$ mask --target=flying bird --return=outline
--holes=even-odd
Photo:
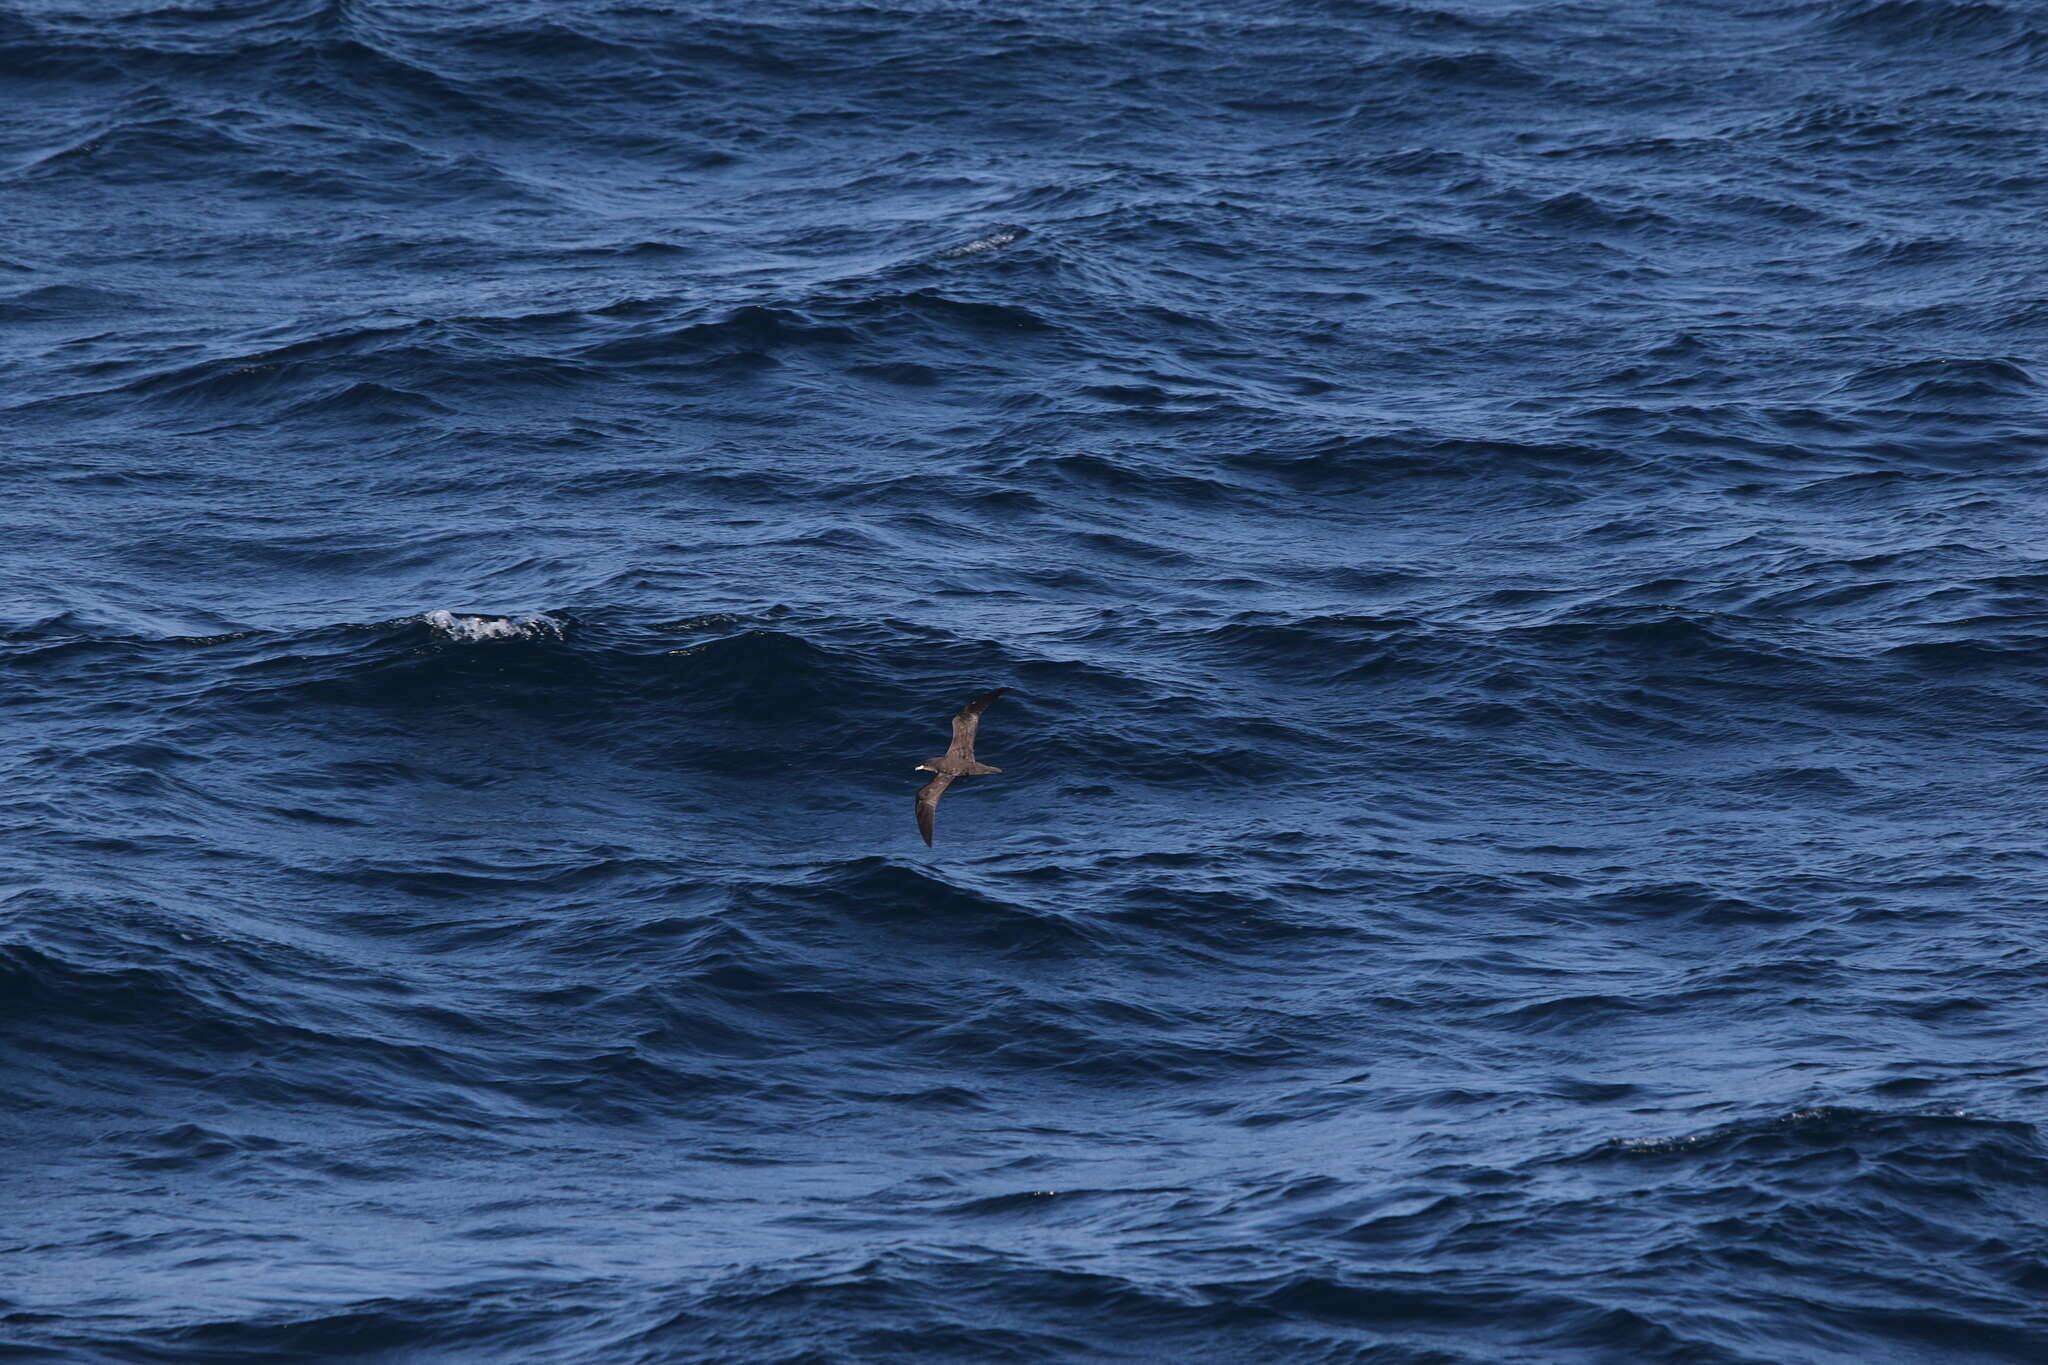
[[[934,778],[916,793],[915,814],[919,830],[928,847],[933,845],[933,832],[936,807],[941,796],[959,776],[998,774],[1002,769],[975,761],[974,744],[981,714],[1009,689],[999,688],[978,696],[965,705],[952,719],[952,741],[947,753],[921,762],[914,771],[927,771],[935,774]]]

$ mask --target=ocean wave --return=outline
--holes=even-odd
[[[2044,973],[2036,936],[2048,627],[2037,531],[2043,474],[2038,15],[1999,0],[1806,0],[1790,9],[1244,0],[1190,7],[618,4],[571,10],[318,0],[151,1],[0,13],[9,229],[0,292],[9,458],[0,462],[0,1017],[17,1237],[0,1308],[11,1348],[56,1359],[1057,1360],[1820,1362],[2037,1356]],[[999,686],[976,752],[1003,772],[956,785],[927,848],[910,807],[962,701]]]
[[[468,642],[511,639],[562,638],[566,626],[562,619],[540,613],[503,617],[479,616],[459,616],[445,609],[435,609],[418,618],[439,633],[452,639]]]
[[[1911,361],[1867,368],[1845,379],[1840,386],[1841,392],[1888,403],[1943,408],[1954,403],[2018,398],[2034,401],[2041,387],[2040,381],[2015,359],[2000,357],[1969,358],[1957,357]]]
[[[2019,24],[2021,12],[2012,6],[1992,0],[1848,0],[1822,6],[1817,9],[1817,22],[1832,31],[1895,41],[1947,41],[2009,36]]]
[[[939,255],[945,259],[961,259],[983,254],[1009,246],[1029,235],[1029,229],[1021,226],[1012,225],[998,228],[984,235],[944,250]]]

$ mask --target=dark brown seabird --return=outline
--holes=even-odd
[[[978,762],[974,756],[974,743],[981,713],[1009,689],[999,688],[978,696],[964,706],[952,719],[952,742],[946,754],[923,761],[915,770],[932,772],[937,775],[915,794],[915,811],[918,827],[927,845],[932,847],[935,810],[940,798],[953,781],[962,776],[1001,773],[1000,768]]]

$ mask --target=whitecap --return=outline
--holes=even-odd
[[[942,258],[955,259],[979,254],[1009,245],[1030,234],[1026,228],[1012,226],[998,229],[983,237],[949,248],[941,253]]]
[[[557,618],[538,613],[504,617],[480,616],[460,616],[444,609],[427,612],[418,619],[436,631],[458,640],[473,641],[546,637],[561,638],[565,624]]]

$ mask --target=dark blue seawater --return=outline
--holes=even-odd
[[[2048,8],[2015,0],[700,3],[653,0],[10,0],[0,25],[0,1359],[40,1362],[1308,1362],[1389,1365],[2041,1362],[2048,1337]],[[1006,773],[957,785],[924,848],[910,800],[959,703],[1001,685],[979,752]]]

